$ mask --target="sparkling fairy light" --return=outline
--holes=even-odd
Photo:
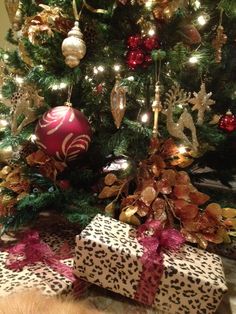
[[[98,74],[98,70],[95,66],[93,69],[94,74]]]
[[[16,83],[18,83],[19,85],[23,84],[24,80],[22,77],[18,76],[17,75],[15,79]]]
[[[194,4],[195,9],[199,9],[201,6],[201,4],[199,0],[196,0]]]
[[[105,68],[101,65],[99,66],[98,66],[97,70],[100,72],[104,72]]]
[[[199,59],[197,56],[192,56],[189,58],[189,62],[192,64],[194,64],[198,63]]]
[[[148,32],[148,35],[153,36],[155,33],[155,29],[151,28]]]
[[[115,64],[114,66],[114,70],[117,72],[119,72],[121,68],[121,67],[119,64]]]
[[[129,164],[127,160],[126,160],[121,163],[121,167],[124,171],[125,170],[129,167]]]
[[[5,119],[0,119],[0,125],[4,127],[8,125],[9,124],[7,120]]]
[[[149,0],[145,3],[145,7],[149,10],[151,10],[152,9],[153,3],[155,1],[151,0]]]
[[[202,15],[200,15],[197,19],[199,25],[203,26],[207,23],[207,19]]]
[[[59,85],[59,88],[62,89],[66,88],[67,87],[67,83],[63,82],[62,81]]]
[[[149,115],[146,113],[144,113],[142,114],[140,119],[142,123],[147,123],[149,120]]]
[[[35,142],[37,138],[38,137],[34,134],[31,134],[30,139],[31,142],[35,143]]]
[[[181,154],[185,154],[187,151],[186,147],[182,145],[178,148],[179,153]]]
[[[132,81],[134,81],[134,76],[129,76],[127,79],[127,80]]]

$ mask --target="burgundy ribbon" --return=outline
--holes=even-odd
[[[72,256],[68,244],[66,243],[62,246],[58,253],[54,253],[48,245],[40,240],[39,232],[31,230],[24,233],[21,241],[17,244],[11,247],[6,250],[9,254],[6,265],[9,269],[19,271],[23,269],[23,267],[36,264],[37,262],[41,262],[49,266],[58,273],[64,276],[74,283],[75,279],[71,268],[60,261],[62,259],[71,258]]]
[[[140,302],[148,305],[152,305],[154,301],[157,290],[161,280],[162,275],[164,271],[164,263],[163,250],[177,251],[185,241],[183,236],[177,230],[169,228],[170,229],[165,229],[160,221],[151,220],[140,226],[137,230],[137,239],[139,243],[143,245],[144,249],[144,253],[141,259],[142,264],[143,268],[141,276],[135,295],[135,299]]]

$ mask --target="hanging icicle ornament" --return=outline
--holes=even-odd
[[[78,21],[75,21],[74,27],[70,30],[68,34],[66,40],[65,38],[62,44],[62,52],[65,57],[65,63],[71,68],[73,68],[79,65],[81,59],[85,56],[86,52],[86,47],[85,43],[82,38],[83,38],[83,35],[80,30]]]
[[[121,76],[117,75],[115,84],[111,92],[110,99],[111,106],[111,110],[115,125],[116,125],[117,129],[119,129],[126,110],[126,88],[122,86],[120,81],[120,77]]]
[[[157,138],[158,132],[158,128],[159,112],[161,111],[162,105],[160,99],[160,86],[159,82],[157,82],[155,88],[155,97],[152,105],[152,109],[154,113],[153,131],[153,137],[156,138]]]
[[[226,45],[227,40],[227,36],[224,32],[224,29],[222,25],[222,19],[223,11],[221,10],[219,26],[218,25],[216,36],[213,40],[212,43],[213,47],[215,50],[215,59],[216,63],[220,63],[222,59],[222,48],[225,43]]]
[[[158,128],[159,112],[161,111],[162,107],[161,101],[160,98],[160,80],[161,68],[161,64],[162,60],[166,57],[166,52],[160,49],[158,50],[153,50],[151,54],[153,60],[155,65],[155,82],[156,80],[155,89],[155,95],[154,100],[152,104],[152,109],[154,113],[153,124],[153,138],[157,138],[158,132]],[[159,63],[159,67],[158,65]]]
[[[10,21],[12,25],[13,30],[17,31],[20,30],[23,23],[23,18],[22,5],[22,1],[16,0],[5,0],[5,5],[8,15]]]

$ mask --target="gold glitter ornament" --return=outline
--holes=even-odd
[[[19,41],[18,48],[19,55],[20,57],[23,61],[24,62],[31,67],[33,67],[33,61],[29,56],[22,41]]]
[[[210,106],[215,104],[215,101],[211,99],[212,93],[213,92],[208,93],[206,92],[206,88],[205,83],[202,83],[200,89],[201,90],[197,93],[195,92],[193,93],[194,97],[189,100],[189,103],[195,106],[192,107],[192,111],[196,110],[198,111],[198,115],[197,124],[199,125],[203,125],[204,120],[205,116],[205,112],[210,109]]]
[[[15,16],[13,20],[12,26],[13,30],[18,31],[20,30],[23,23],[23,18],[22,5],[22,1],[19,1],[19,3]]]
[[[155,137],[156,138],[158,134],[158,126],[159,112],[161,111],[162,107],[162,105],[160,99],[160,86],[159,82],[157,82],[155,88],[155,97],[152,105],[152,109],[154,113],[153,133],[153,137]]]
[[[215,38],[213,39],[212,43],[213,47],[215,50],[215,59],[216,63],[220,63],[222,59],[222,48],[225,43],[226,45],[227,40],[227,36],[224,32],[224,29],[222,25],[219,25],[217,29],[217,33]]]
[[[14,18],[17,10],[18,9],[19,1],[20,0],[5,0],[5,4],[6,10],[7,11],[10,22],[13,23]]]
[[[7,164],[9,160],[13,157],[13,150],[11,146],[7,146],[9,147],[5,147],[1,149],[0,150],[0,162],[3,163]]]
[[[17,135],[22,131],[24,127],[35,121],[38,117],[38,109],[42,106],[44,102],[44,98],[38,94],[38,91],[35,85],[24,84],[19,88],[20,89],[13,94],[10,100],[8,98],[4,103],[5,105],[11,108],[11,130],[12,134]],[[23,117],[22,118],[19,123],[19,117]]]
[[[183,106],[187,106],[191,96],[191,94],[186,92],[182,89],[181,89],[179,85],[174,85],[166,94],[165,106],[168,108],[165,110],[166,118],[167,118],[166,122],[166,126],[168,131],[170,135],[182,141],[196,152],[199,146],[196,132],[196,128],[191,114],[190,114],[186,108],[184,110],[177,121],[174,120],[175,106],[179,104]],[[190,130],[186,135],[185,130],[186,129]]]
[[[126,110],[126,88],[122,87],[120,82],[120,78],[119,74],[116,78],[116,81],[114,86],[111,92],[110,99],[111,107],[111,111],[113,116],[114,122],[117,128],[118,129],[119,129]]]
[[[74,26],[69,32],[66,39],[65,38],[62,44],[62,52],[65,57],[65,63],[71,68],[73,68],[79,65],[81,59],[85,56],[86,52],[86,47],[85,43],[82,38],[83,38],[83,35],[80,30],[78,21],[75,21]]]

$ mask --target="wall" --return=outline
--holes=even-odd
[[[0,22],[1,20],[0,29],[0,47],[5,48],[9,47],[9,45],[6,41],[5,39],[7,32],[10,27],[10,23],[8,17],[7,12],[5,8],[5,2],[4,0],[0,0]]]

